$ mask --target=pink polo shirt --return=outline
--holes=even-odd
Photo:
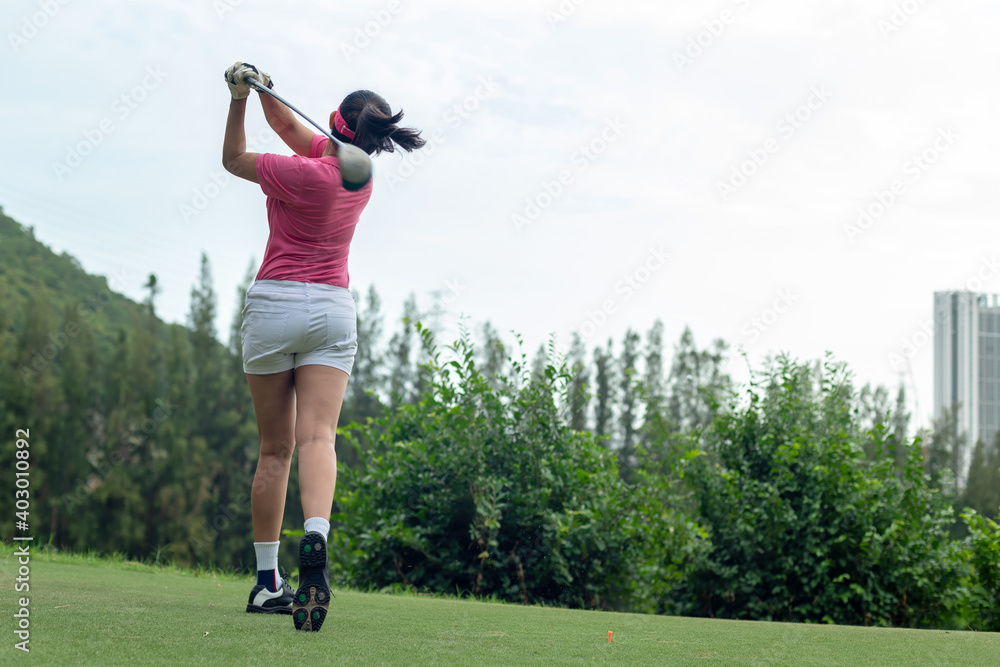
[[[349,288],[348,255],[355,228],[371,194],[372,182],[354,193],[342,187],[338,157],[321,157],[328,141],[323,135],[317,134],[312,139],[309,158],[266,153],[257,156],[256,173],[262,190],[267,197],[266,205],[269,228],[269,235],[263,260],[256,279],[282,280],[326,284]]]

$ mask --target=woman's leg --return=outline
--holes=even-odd
[[[336,461],[335,442],[336,430],[349,376],[345,371],[322,365],[302,365],[295,370],[296,413],[294,425],[295,441],[298,448],[299,482],[304,518],[317,517],[330,518],[336,480]]]
[[[284,509],[291,458],[295,445],[295,420],[296,398],[293,382],[293,370],[263,375],[246,374],[254,405],[260,441],[260,455],[252,486],[251,502],[254,542],[275,542],[279,540]]]

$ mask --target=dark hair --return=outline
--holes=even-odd
[[[401,128],[397,126],[403,115],[402,109],[394,115],[386,100],[379,94],[366,90],[358,90],[347,95],[340,105],[340,112],[349,129],[355,132],[354,139],[347,139],[333,128],[333,133],[346,142],[352,143],[368,153],[394,152],[397,145],[408,152],[426,145],[426,141],[421,137],[419,131],[411,128]]]

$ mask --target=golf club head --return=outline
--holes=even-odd
[[[338,148],[338,155],[343,186],[346,190],[355,191],[362,189],[371,179],[372,168],[369,156],[359,148],[350,144],[339,143]]]

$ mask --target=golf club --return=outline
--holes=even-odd
[[[372,171],[370,158],[366,153],[356,146],[342,142],[335,137],[327,130],[311,119],[281,96],[264,86],[257,80],[251,77],[245,77],[244,81],[260,92],[268,94],[278,100],[322,132],[325,136],[338,145],[338,155],[343,186],[346,190],[357,191],[364,187],[370,180]]]

